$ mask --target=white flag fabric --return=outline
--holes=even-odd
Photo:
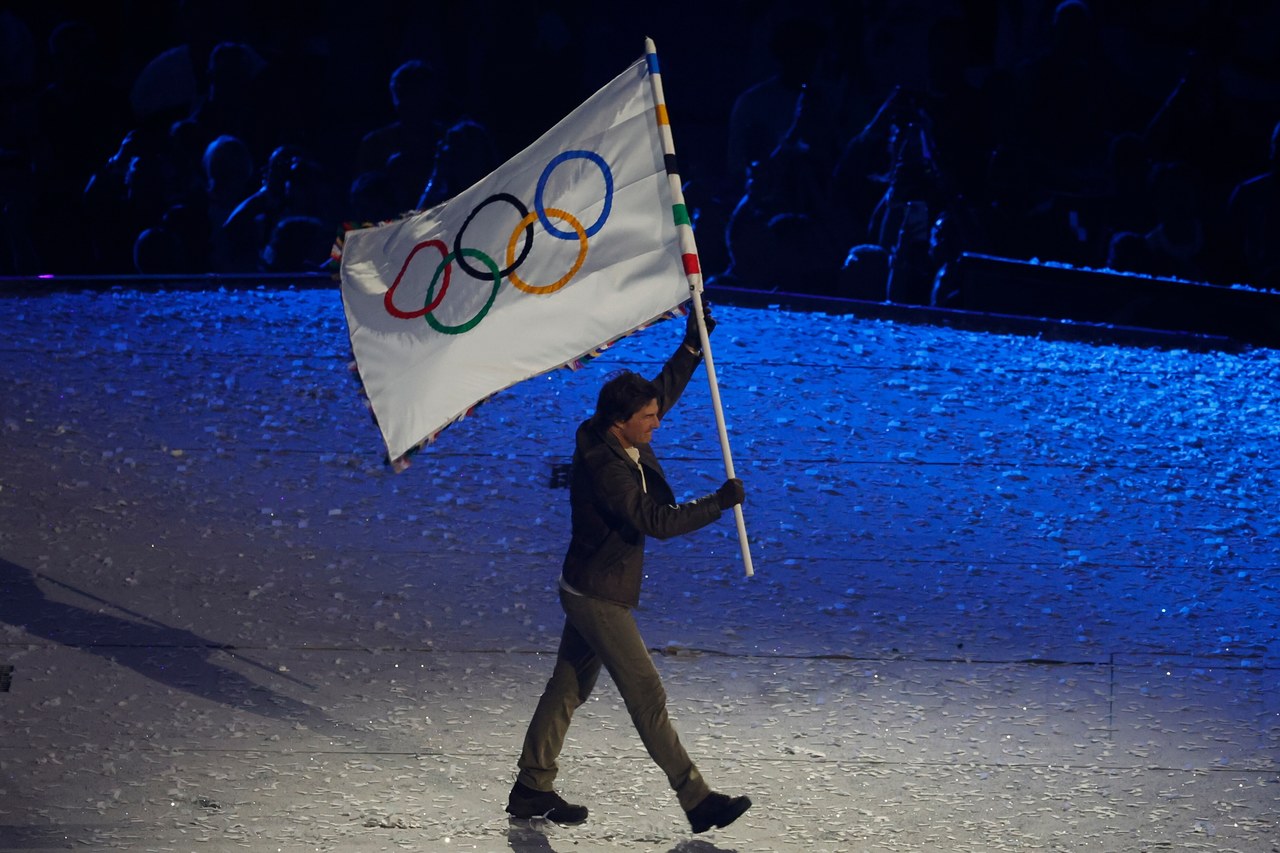
[[[341,256],[341,291],[356,364],[392,461],[399,459],[496,392],[572,362],[672,311],[689,298],[647,63],[640,59],[516,157],[471,188],[435,208],[392,223],[348,232]]]

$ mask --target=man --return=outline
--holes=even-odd
[[[711,791],[683,747],[667,715],[665,690],[631,611],[639,603],[645,536],[665,539],[705,527],[745,498],[742,481],[730,478],[715,493],[678,505],[650,443],[652,434],[684,390],[701,358],[701,340],[692,311],[682,344],[653,381],[627,370],[610,379],[600,391],[595,414],[578,427],[570,483],[572,533],[560,581],[560,598],[566,619],[554,669],[530,723],[518,764],[520,771],[509,797],[507,812],[517,818],[542,817],[562,825],[585,821],[588,808],[568,803],[554,791],[557,761],[574,710],[589,697],[602,666],[608,670],[651,757],[665,773],[695,833],[729,825],[752,805],[747,796],[731,797]],[[708,334],[715,321],[705,314]]]

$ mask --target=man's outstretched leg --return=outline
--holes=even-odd
[[[573,713],[590,695],[600,671],[600,660],[577,631],[566,621],[554,669],[529,725],[519,761],[520,772],[509,796],[507,812],[517,818],[543,818],[560,824],[572,824],[584,822],[588,815],[587,807],[568,803],[555,792],[554,784],[558,771],[558,759]]]

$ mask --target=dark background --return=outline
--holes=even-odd
[[[704,270],[744,287],[842,290],[841,295],[864,296],[846,258],[855,246],[871,246],[877,275],[869,296],[884,298],[883,266],[917,277],[916,290],[899,289],[899,302],[939,302],[926,285],[962,249],[1220,283],[1273,281],[1274,189],[1232,209],[1236,186],[1258,175],[1269,179],[1270,132],[1280,114],[1280,9],[1267,2],[910,2],[558,4],[489,2],[154,2],[8,4],[0,16],[3,51],[3,275],[240,272],[316,269],[341,222],[391,218],[416,206],[435,140],[420,140],[401,160],[421,160],[411,178],[361,163],[361,138],[397,121],[387,84],[405,60],[424,59],[434,70],[433,128],[437,136],[460,118],[477,122],[498,163],[521,149],[641,54],[645,35],[657,42],[688,201],[696,209]],[[236,197],[213,203],[200,160],[209,143],[224,133],[241,138],[253,160],[246,198],[258,190],[273,151],[288,145],[296,187],[234,234],[223,234]],[[736,97],[785,68],[772,92],[807,92],[800,120],[778,151],[730,120]],[[246,45],[254,58],[251,78],[215,97],[210,61],[217,44]],[[733,134],[752,138],[748,159],[765,162],[752,187],[727,155]],[[156,57],[176,47],[188,65],[146,70]],[[912,184],[903,161],[913,155],[926,176]],[[290,216],[298,218],[291,242],[274,228]],[[796,256],[813,258],[813,274],[796,274]],[[219,241],[242,241],[238,256],[228,258]],[[382,193],[352,193],[362,176]],[[902,143],[920,130],[924,154]],[[774,110],[771,133],[791,121]]]

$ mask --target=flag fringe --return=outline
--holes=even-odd
[[[374,221],[343,221],[340,225],[327,260],[321,264],[321,269],[331,273],[336,280],[340,278],[341,263],[345,244],[346,235],[349,231],[378,227],[402,221],[421,214],[423,210],[409,210],[395,217]]]

